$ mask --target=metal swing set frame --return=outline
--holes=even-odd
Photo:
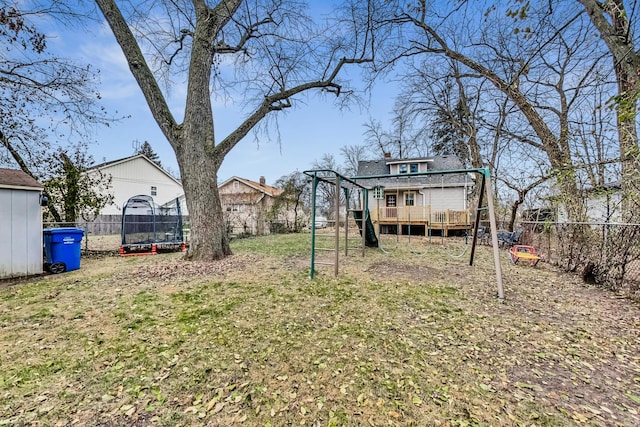
[[[504,300],[504,293],[495,214],[493,196],[491,188],[486,182],[491,180],[489,169],[485,168],[472,168],[468,169],[458,169],[383,175],[356,176],[352,178],[348,178],[333,170],[327,169],[309,170],[302,172],[311,178],[312,184],[311,261],[310,278],[314,278],[316,264],[330,264],[334,266],[334,275],[337,276],[339,272],[340,246],[340,203],[341,191],[346,196],[345,235],[344,249],[347,256],[349,247],[348,242],[348,217],[349,211],[350,190],[359,190],[363,199],[361,203],[362,209],[361,219],[354,219],[361,231],[361,244],[362,256],[364,256],[369,236],[368,224],[370,221],[368,203],[368,192],[373,189],[358,182],[364,180],[420,176],[474,173],[480,177],[480,189],[474,222],[473,235],[469,260],[469,266],[473,265],[475,254],[475,249],[478,242],[478,232],[481,212],[487,210],[489,215],[491,240],[493,249],[494,266],[496,273],[497,297]],[[335,197],[335,232],[331,235],[335,240],[335,248],[325,250],[335,251],[333,263],[323,263],[316,260],[316,206],[318,185],[322,182],[336,186]],[[484,205],[485,194],[488,202]]]

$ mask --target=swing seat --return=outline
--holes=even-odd
[[[528,262],[533,266],[536,266],[540,259],[540,257],[533,246],[521,245],[513,245],[509,251],[509,257],[512,264],[517,264],[521,260]]]

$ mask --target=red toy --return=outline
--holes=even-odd
[[[533,266],[537,265],[541,257],[536,253],[536,249],[532,246],[522,245],[515,245],[510,248],[509,253],[510,260],[513,264],[517,264],[521,260],[529,262]]]

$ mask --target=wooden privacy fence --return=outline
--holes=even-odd
[[[44,222],[44,228],[73,227],[81,228],[85,230],[86,234],[101,235],[119,235],[121,232],[122,215],[101,215],[93,221],[61,222]]]

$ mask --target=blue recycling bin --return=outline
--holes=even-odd
[[[45,264],[45,268],[52,273],[61,273],[65,271],[70,271],[80,269],[81,243],[85,230],[73,227],[65,227],[63,228],[47,228],[43,230],[45,255],[46,260]]]

